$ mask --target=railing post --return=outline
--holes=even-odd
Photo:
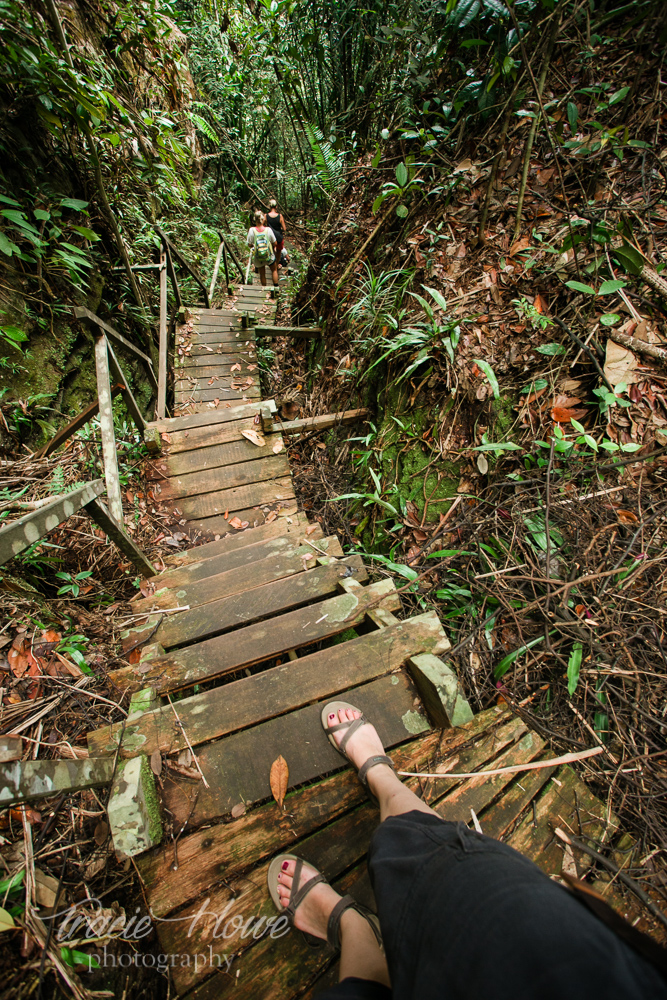
[[[167,250],[165,242],[161,240],[160,257],[159,287],[160,291],[159,300],[160,304],[159,321],[159,350],[158,373],[157,419],[164,419],[166,412],[166,396],[168,349],[167,324]]]
[[[210,303],[212,303],[214,290],[217,278],[221,259],[224,249],[224,244],[221,242],[219,246],[215,262],[214,269],[209,291],[209,297]]]
[[[230,283],[228,267],[227,256],[227,252],[225,243],[221,243],[223,251],[222,256],[223,266],[225,277],[226,288],[227,294],[232,294],[232,289]]]
[[[123,525],[123,512],[113,419],[112,401],[106,336],[102,333],[95,339],[95,356],[104,469],[110,511],[118,523]]]

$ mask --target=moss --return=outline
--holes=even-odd
[[[157,792],[155,778],[149,763],[148,757],[143,755],[141,766],[141,784],[143,788],[146,808],[148,816],[148,830],[150,842],[157,844],[162,840],[163,830],[159,798]]]
[[[332,642],[333,645],[342,643],[358,637],[359,633],[354,629],[350,628],[341,633],[335,637]]]

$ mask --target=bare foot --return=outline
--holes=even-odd
[[[294,924],[300,930],[326,941],[328,920],[332,910],[341,897],[331,886],[325,883],[318,883],[308,894],[296,910]],[[294,871],[296,863],[294,860],[285,860],[278,876],[278,893],[283,908],[288,905],[292,888]],[[315,876],[316,871],[304,862],[301,872],[298,889]]]
[[[367,722],[353,734],[347,743],[344,751],[358,770],[369,757],[385,754],[385,750],[374,726]],[[341,709],[338,713],[328,715],[328,726],[331,727],[339,723],[352,722],[363,714],[359,710]],[[334,739],[339,746],[345,736],[347,729],[341,729],[333,734]]]

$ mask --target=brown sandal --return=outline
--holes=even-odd
[[[342,701],[334,701],[327,704],[322,710],[321,717],[322,725],[332,746],[343,756],[350,760],[345,750],[351,736],[368,721],[362,712],[360,717],[350,722],[338,723],[330,727],[328,723],[328,716],[332,714],[336,715],[341,710],[360,711],[357,707]],[[385,764],[389,766],[395,771],[394,763],[386,754],[372,756],[365,761],[358,770],[358,779],[367,790],[372,800],[377,804],[377,800],[370,790],[366,776],[368,771],[377,764]],[[348,729],[339,745],[335,740],[333,734],[343,729]]]

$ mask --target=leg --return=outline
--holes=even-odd
[[[271,265],[271,272],[272,276],[273,284],[276,288],[279,284],[278,267],[277,256]]]
[[[385,958],[367,921],[355,910],[347,910],[342,915],[340,927],[341,954],[340,967],[340,980],[353,977],[389,986],[389,976]],[[317,884],[297,908],[294,921],[297,929],[326,940],[329,915],[341,897],[332,887],[325,883]],[[287,906],[291,893],[295,861],[285,861],[279,876],[279,895],[283,906]],[[316,873],[308,865],[304,865],[300,884],[304,884]]]
[[[377,798],[380,804],[381,822],[390,816],[395,816],[415,810],[437,815],[434,811],[408,788],[388,765],[378,764],[367,771],[367,778],[370,789]],[[371,724],[367,724],[352,735],[344,750],[358,769],[370,757],[385,752],[376,730]],[[329,724],[333,725],[339,722],[351,722],[362,714],[358,711],[340,710],[337,718],[334,714],[329,716]],[[340,730],[334,734],[335,741],[339,744],[345,734],[345,730]]]
[[[266,273],[265,266],[263,265],[258,267],[258,273],[260,278],[260,282],[262,286],[266,286],[267,283],[266,278]]]

